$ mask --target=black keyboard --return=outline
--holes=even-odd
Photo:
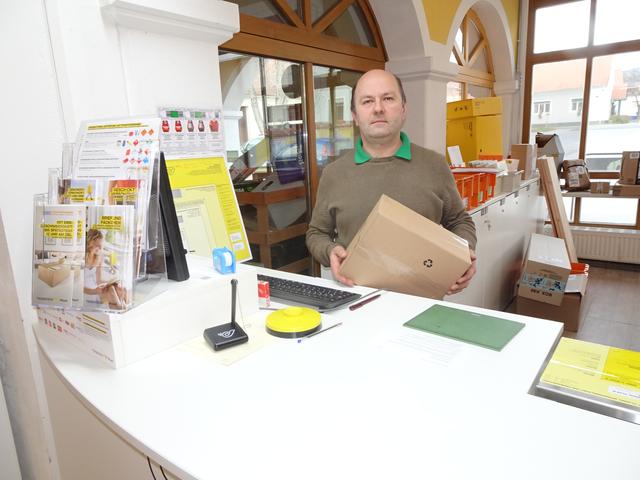
[[[362,296],[356,293],[304,283],[302,282],[283,279],[259,274],[258,280],[269,282],[270,294],[272,297],[291,302],[316,307],[320,310],[329,310],[356,300]]]

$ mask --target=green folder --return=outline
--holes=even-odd
[[[499,351],[524,327],[522,323],[440,305],[434,305],[407,322],[403,325],[408,327],[458,340]]]

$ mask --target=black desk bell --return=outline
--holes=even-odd
[[[237,284],[237,279],[231,279],[231,322],[213,327],[204,330],[203,335],[208,344],[215,350],[220,350],[240,344],[244,343],[248,341],[248,336],[239,325],[235,322],[236,310]]]

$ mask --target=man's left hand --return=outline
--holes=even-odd
[[[476,255],[474,251],[470,249],[471,265],[459,279],[451,286],[447,292],[447,295],[452,295],[458,293],[467,287],[472,279],[476,272]]]

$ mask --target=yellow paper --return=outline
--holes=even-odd
[[[276,339],[265,331],[265,318],[266,314],[263,312],[259,312],[240,320],[239,323],[249,338],[249,342],[216,352],[207,343],[201,335],[176,347],[178,351],[184,352],[190,355],[194,355],[222,365],[228,366],[246,357],[251,354],[264,348],[273,343]]]
[[[562,338],[541,378],[543,382],[573,389],[635,406],[640,408],[640,352],[636,352],[567,338]]]
[[[183,231],[188,228],[187,235],[182,238],[188,249],[200,255],[209,256],[212,249],[227,246],[235,253],[236,261],[240,262],[251,259],[251,253],[242,219],[229,174],[223,157],[210,157],[206,158],[180,159],[167,161],[167,167],[177,212],[181,209],[189,215],[189,225],[183,225]],[[205,237],[210,245],[204,247]]]
[[[222,208],[217,198],[215,185],[204,187],[191,187],[180,189],[174,196],[174,202],[184,246],[189,252],[202,256],[210,256],[213,246],[232,248],[225,226]]]

